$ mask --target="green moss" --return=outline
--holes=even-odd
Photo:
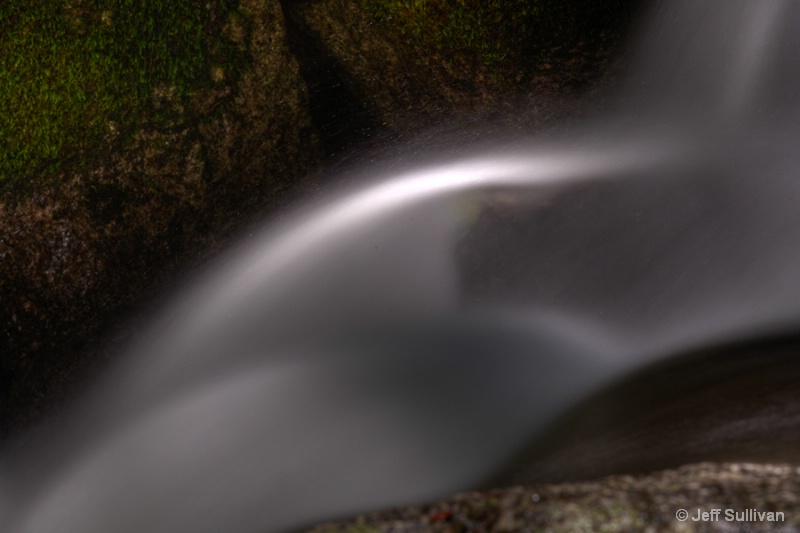
[[[85,164],[88,157],[96,156],[110,137],[123,138],[140,123],[149,97],[156,87],[175,87],[179,98],[209,82],[209,64],[214,46],[213,39],[206,36],[216,15],[232,8],[229,2],[219,0],[208,4],[190,0],[34,0],[27,2],[3,2],[0,6],[0,126],[0,189],[12,186],[24,189],[31,181],[51,178],[70,164]]]

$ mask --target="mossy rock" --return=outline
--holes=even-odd
[[[203,4],[184,0],[171,2],[163,0],[43,0],[38,2],[10,2],[0,7],[0,72],[0,105],[11,112],[0,116],[0,134],[5,149],[0,154],[0,188],[15,187],[27,189],[46,178],[53,178],[70,167],[90,165],[94,153],[103,150],[104,141],[121,133],[132,136],[148,110],[148,98],[157,87],[171,87],[182,97],[211,82],[210,67],[214,59],[233,49],[215,27],[217,20],[226,17],[233,9],[231,2],[219,1]]]
[[[168,282],[178,269],[198,263],[228,235],[251,222],[255,215],[287,201],[318,160],[318,146],[309,115],[304,82],[287,45],[281,9],[277,0],[232,2],[88,1],[45,0],[18,8],[0,8],[0,25],[16,29],[2,39],[5,64],[22,43],[35,43],[34,53],[46,53],[40,64],[14,74],[35,85],[52,67],[53,85],[27,95],[5,92],[4,134],[16,140],[2,155],[0,193],[0,351],[1,429],[23,427],[77,385],[88,368],[99,364],[94,349],[113,324],[136,304],[154,296],[157,287]],[[88,50],[105,51],[102,58],[76,58]],[[152,36],[142,45],[131,34]],[[29,138],[17,133],[32,123]],[[65,71],[75,79],[58,81]],[[47,98],[56,99],[50,108],[42,102]],[[171,20],[177,26],[163,31]]]

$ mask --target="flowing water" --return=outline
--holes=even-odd
[[[34,451],[19,452],[6,459],[0,494],[5,532],[28,533],[283,531],[367,509],[411,503],[478,486],[500,473],[572,405],[626,375],[685,350],[795,330],[800,321],[800,153],[797,149],[800,4],[785,0],[709,2],[682,0],[659,4],[642,33],[639,58],[619,96],[620,111],[566,133],[461,150],[467,154],[363,169],[372,186],[343,192],[287,216],[248,239],[178,296],[61,426],[43,429]]]

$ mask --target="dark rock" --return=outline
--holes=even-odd
[[[252,222],[256,214],[287,201],[318,161],[319,147],[309,116],[305,86],[287,44],[282,12],[278,1],[243,0],[219,29],[238,48],[244,62],[214,65],[211,86],[199,90],[186,102],[169,87],[158,88],[149,100],[153,111],[125,143],[113,123],[108,124],[108,150],[79,171],[66,172],[54,180],[34,185],[32,194],[6,194],[0,201],[0,352],[2,356],[0,429],[23,428],[85,379],[87,368],[98,365],[98,342],[130,307],[153,296],[155,289],[175,275],[177,265],[197,265],[228,234]]]

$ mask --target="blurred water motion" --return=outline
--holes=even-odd
[[[796,328],[800,315],[800,224],[797,135],[797,4],[780,0],[759,2],[667,2],[646,28],[639,65],[622,94],[632,110],[555,138],[510,141],[506,146],[404,168],[363,170],[376,184],[306,208],[250,238],[176,299],[63,426],[44,430],[42,444],[6,459],[0,494],[7,531],[21,533],[281,531],[365,509],[414,502],[481,485],[571,404],[620,376],[677,351]]]
[[[639,51],[630,74],[630,82],[623,101],[638,113],[683,124],[687,132],[707,126],[718,130],[728,128],[747,130],[757,127],[773,128],[778,124],[796,123],[800,70],[797,60],[797,51],[800,47],[800,35],[795,31],[800,5],[790,0],[770,0],[759,2],[733,0],[722,5],[707,1],[676,0],[656,4],[648,23],[642,26]]]

